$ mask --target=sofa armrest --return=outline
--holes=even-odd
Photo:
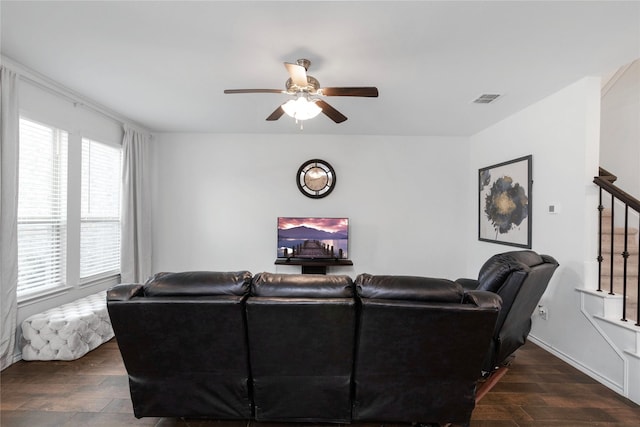
[[[502,305],[502,298],[498,295],[492,292],[488,291],[482,291],[473,290],[465,292],[464,302],[474,304],[478,307],[483,308],[494,308],[499,311]]]
[[[466,290],[476,290],[479,284],[478,280],[474,279],[464,278],[459,278],[454,281],[459,284]]]
[[[137,296],[142,296],[144,292],[143,289],[144,289],[143,285],[139,284],[119,284],[107,290],[107,301],[126,301],[131,299]]]

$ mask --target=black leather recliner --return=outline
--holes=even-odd
[[[444,279],[404,276],[376,276],[361,274],[355,280],[357,294],[360,300],[361,310],[359,321],[354,376],[355,391],[353,409],[353,419],[363,421],[409,422],[436,424],[453,422],[467,424],[475,405],[476,383],[487,344],[493,332],[500,305],[500,297],[490,292],[476,291],[465,292],[459,284]]]
[[[259,421],[335,422],[348,423],[351,418],[351,379],[355,338],[356,310],[352,280],[349,276],[258,273],[254,278],[250,297],[246,304],[255,411],[255,419]]]
[[[540,255],[530,250],[523,250],[503,253],[492,256],[481,268],[477,279],[457,279],[456,282],[460,283],[466,290],[486,290],[501,296],[503,303],[495,328],[494,335],[483,363],[483,372],[486,377],[509,361],[511,355],[526,342],[532,323],[531,317],[548,285],[549,281],[559,265],[555,259],[548,255]]]
[[[209,417],[224,419],[251,419],[252,409],[249,391],[249,365],[244,306],[244,302],[249,292],[251,277],[249,271],[236,272],[206,272],[158,273],[145,284],[119,285],[109,290],[107,296],[107,306],[119,347],[128,375],[134,414],[137,418],[154,416]]]

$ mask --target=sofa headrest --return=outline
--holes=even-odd
[[[191,271],[189,272],[179,272],[175,273],[165,272],[158,273],[151,277],[145,284],[145,296],[206,296],[229,295],[241,296],[245,295],[249,292],[252,274],[248,271],[228,272],[198,271]]]
[[[354,294],[353,287],[353,281],[349,276],[343,275],[290,274],[279,274],[264,272],[255,275],[252,281],[251,290],[251,295],[261,297],[315,298],[352,298]]]
[[[531,267],[545,263],[545,259],[535,252],[527,249],[522,251],[514,251],[498,254],[493,256],[481,267],[478,278],[479,285],[477,289],[498,292],[498,291],[508,276],[515,271],[530,271]]]
[[[385,275],[371,275],[367,273],[358,275],[355,282],[357,294],[363,298],[437,302],[454,303],[461,303],[464,295],[464,291],[461,285],[450,280],[445,279],[411,276]]]

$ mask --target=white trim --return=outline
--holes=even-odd
[[[13,70],[18,74],[18,78],[29,82],[55,95],[65,99],[77,106],[83,107],[98,113],[122,126],[128,126],[139,130],[144,133],[151,134],[152,132],[144,126],[131,120],[112,110],[66,87],[43,75],[19,63],[4,55],[0,55],[0,60],[4,66]]]
[[[81,288],[89,287],[97,285],[105,285],[112,286],[121,283],[120,272],[113,272],[96,275],[85,278],[80,281],[79,286]]]
[[[608,92],[625,73],[631,66],[633,62],[625,65],[619,68],[609,79],[602,87],[601,92],[601,97],[605,97]]]
[[[568,355],[545,343],[533,335],[529,335],[528,340],[532,342],[580,371],[618,393],[627,396],[624,392],[624,385],[620,385],[606,377],[602,376],[597,372]],[[626,362],[625,363],[625,373],[627,369]]]
[[[628,378],[629,364],[627,359],[624,354],[594,319],[595,317],[586,310],[585,305],[585,294],[590,294],[594,293],[583,289],[576,289],[580,295],[580,311],[585,317],[597,332],[606,342],[610,347],[618,356],[621,360],[623,364],[623,382],[620,393],[628,397],[629,389]],[[596,373],[597,378],[602,378],[604,383],[611,383],[612,381]]]
[[[74,287],[66,285],[66,286],[59,287],[52,289],[24,296],[18,299],[18,308],[26,306],[46,300],[54,298],[60,295],[68,292],[74,289]]]
[[[604,316],[596,315],[592,315],[594,318],[625,329],[635,334],[639,333],[640,329],[633,323],[633,320],[627,320],[627,322],[617,319],[612,319]],[[622,299],[622,297],[619,298]]]

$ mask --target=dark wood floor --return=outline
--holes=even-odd
[[[126,374],[115,340],[112,340],[78,360],[71,362],[18,362],[0,374],[1,402],[0,426],[5,427],[29,427],[96,426],[113,427],[120,426],[247,427],[247,422],[225,422],[163,418],[133,418]],[[518,351],[511,369],[493,389],[478,404],[473,414],[471,427],[579,427],[588,426],[611,427],[638,427],[640,423],[640,407],[611,391],[533,344],[528,343]],[[252,427],[291,427],[295,424],[252,423]],[[357,427],[376,427],[380,424],[353,424]]]

